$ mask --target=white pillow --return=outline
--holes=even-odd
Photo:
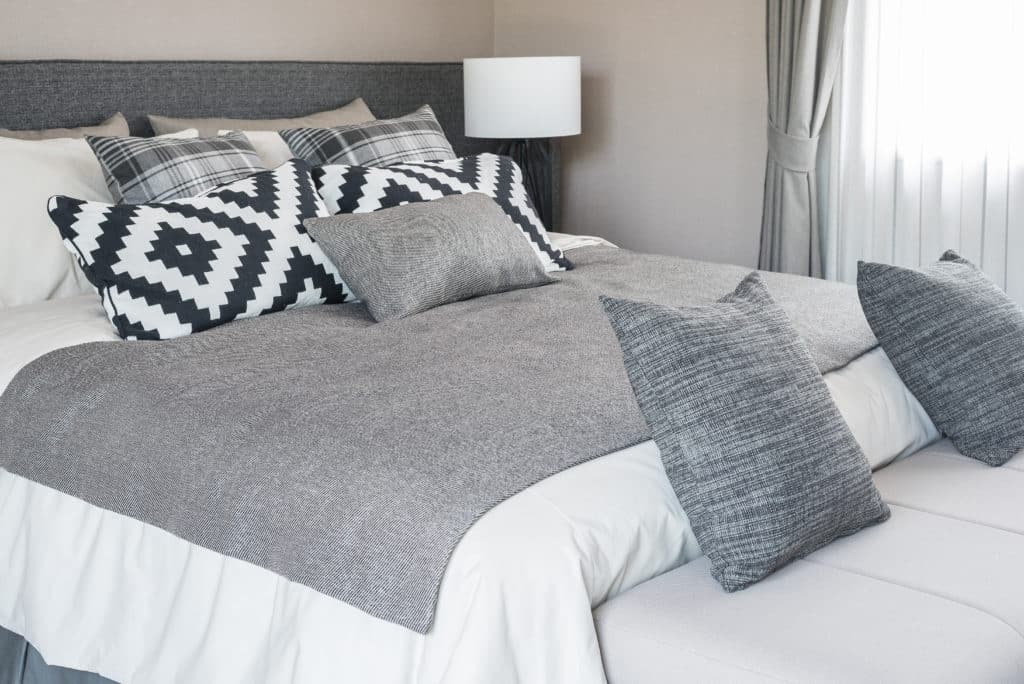
[[[247,137],[266,167],[270,169],[274,169],[288,161],[294,157],[290,149],[277,131],[241,131]],[[217,131],[221,135],[232,131],[229,129]]]
[[[880,346],[841,368],[825,374],[824,379],[836,405],[868,459],[872,469],[881,468],[895,460],[911,455],[939,438],[939,432],[919,402],[905,385]]]
[[[87,141],[79,139],[23,140],[0,138],[0,309],[86,293],[94,291],[65,247],[46,211],[50,196],[64,195],[84,200],[113,203],[100,166]],[[190,138],[198,134],[192,129],[165,137]]]
[[[100,165],[88,144],[83,139],[57,139],[34,141],[0,138],[0,246],[0,307],[12,307],[55,298],[87,293],[93,290],[63,244],[57,230],[47,214],[47,201],[56,193],[96,201],[112,202]]]

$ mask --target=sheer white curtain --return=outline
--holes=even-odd
[[[819,155],[823,240],[823,265],[826,278],[855,282],[858,258],[914,266],[936,260],[945,249],[953,248],[979,265],[1017,300],[1024,303],[1024,0],[852,0],[849,8],[841,68]]]

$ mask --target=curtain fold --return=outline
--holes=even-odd
[[[1024,4],[1017,0],[859,0],[850,6],[840,73],[823,140],[822,189],[825,277],[855,283],[858,259],[915,267],[935,260],[950,247],[976,263],[1017,301],[1024,303],[1024,91],[1019,84],[1024,68]]]
[[[848,0],[767,0],[768,126],[768,143],[759,265],[763,269],[821,277],[823,273],[817,181],[815,171],[819,137],[831,97],[836,74],[839,67]]]

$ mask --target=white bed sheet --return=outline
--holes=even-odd
[[[0,310],[0,394],[20,369],[35,359],[51,351],[61,348],[89,342],[119,340],[118,336],[108,320],[97,295],[91,294],[53,300]]]
[[[442,582],[434,627],[424,636],[380,620],[256,566],[195,546],[159,529],[102,509],[0,470],[0,625],[27,637],[51,664],[98,672],[119,682],[301,682],[532,683],[605,682],[591,608],[639,583],[699,556],[699,548],[665,475],[656,445],[646,442],[562,472],[505,501],[480,519],[457,546]],[[872,462],[880,465],[935,439],[934,428],[879,349],[825,377],[835,399]],[[0,391],[25,363],[52,349],[88,341],[116,339],[96,299],[86,296],[0,312]]]

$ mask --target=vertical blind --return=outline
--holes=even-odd
[[[945,249],[953,248],[979,265],[1016,300],[1024,303],[1024,0],[858,0],[850,4],[840,71],[819,157],[825,277],[854,283],[858,259],[916,266],[936,260]]]

